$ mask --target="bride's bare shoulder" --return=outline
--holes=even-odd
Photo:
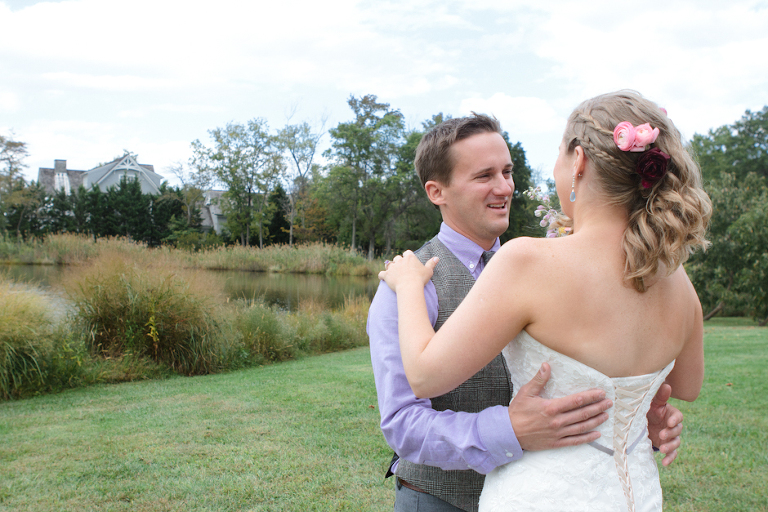
[[[534,238],[528,237],[518,237],[505,243],[498,253],[505,255],[506,258],[521,259],[533,258],[539,259],[544,255],[557,253],[560,250],[559,246],[563,239]]]

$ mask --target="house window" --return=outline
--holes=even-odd
[[[65,194],[68,195],[70,194],[70,184],[67,172],[59,172],[55,174],[54,181],[54,189],[58,191],[59,190],[64,190]]]

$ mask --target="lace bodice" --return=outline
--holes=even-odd
[[[552,367],[551,377],[542,394],[545,398],[555,398],[592,388],[602,388],[615,405],[609,411],[609,419],[598,428],[601,438],[589,445],[536,452],[526,452],[521,460],[501,467],[488,475],[480,502],[480,511],[514,510],[519,511],[644,511],[661,510],[661,493],[656,465],[647,434],[646,415],[653,397],[673,366],[674,361],[660,371],[647,375],[617,378],[611,378],[586,365],[546,347],[523,331],[503,350],[515,392],[532,379],[544,361]]]

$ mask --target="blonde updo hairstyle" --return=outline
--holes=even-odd
[[[569,117],[564,136],[564,140],[568,153],[581,146],[593,171],[597,185],[611,204],[626,208],[628,215],[628,225],[623,237],[622,245],[626,255],[625,278],[637,291],[646,291],[644,279],[655,275],[663,263],[667,276],[675,271],[697,248],[705,249],[708,244],[705,233],[712,211],[711,201],[702,188],[700,169],[684,146],[679,132],[663,110],[636,92],[624,90],[595,97],[580,104]],[[670,156],[664,176],[648,188],[644,188],[640,176],[636,171],[637,162],[643,152],[621,151],[613,140],[614,127],[626,120],[636,127],[645,123],[659,129],[659,136],[652,145]]]

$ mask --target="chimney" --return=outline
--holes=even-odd
[[[66,160],[54,160],[55,165],[55,169],[54,169],[56,173],[66,173]]]

